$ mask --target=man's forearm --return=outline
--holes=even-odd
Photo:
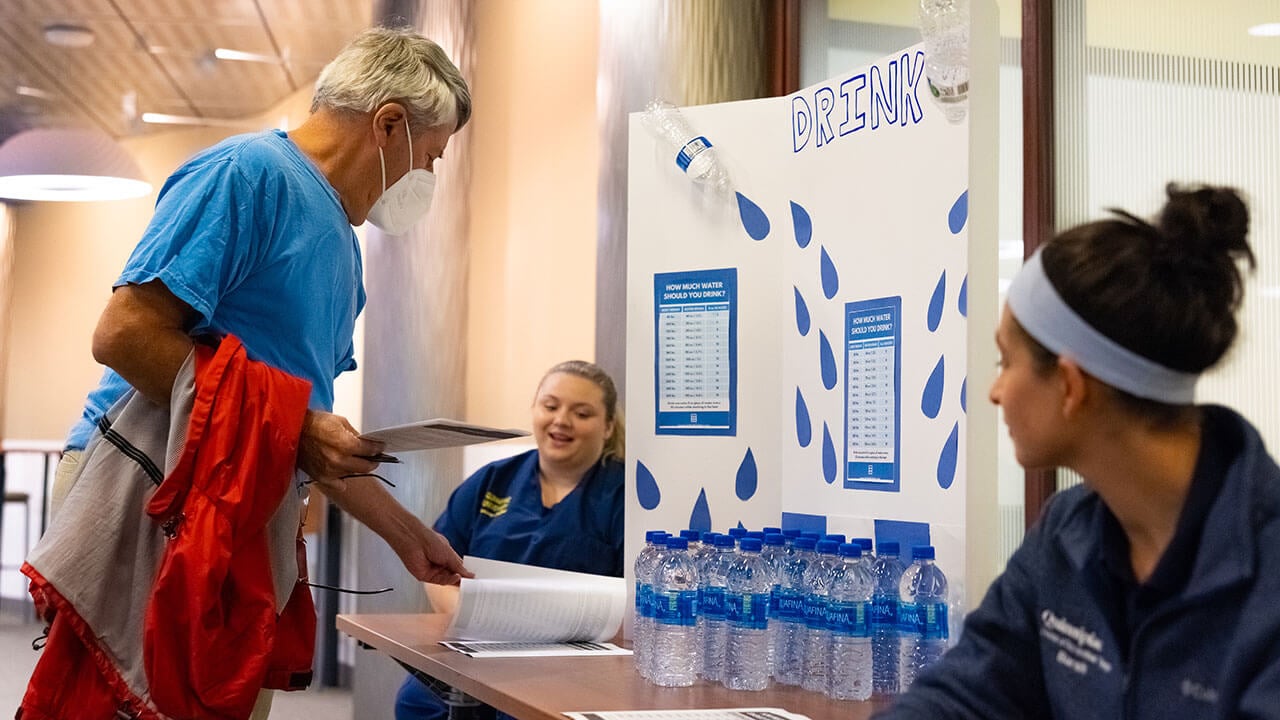
[[[143,285],[128,285],[117,288],[98,322],[93,339],[93,353],[96,360],[115,371],[144,396],[162,406],[169,403],[175,378],[192,350],[193,342],[185,329],[192,311],[157,280]]]

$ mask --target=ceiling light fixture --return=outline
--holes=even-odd
[[[95,40],[95,33],[90,29],[83,26],[66,23],[52,23],[43,27],[43,36],[46,42],[59,47],[82,48],[92,45]]]
[[[1273,22],[1269,23],[1265,23],[1253,26],[1248,29],[1248,34],[1259,37],[1280,37],[1280,22]]]
[[[151,192],[151,185],[145,181],[136,163],[121,146],[102,130],[74,128],[37,128],[24,131],[12,136],[0,146],[0,198],[19,200],[88,201],[125,199],[143,196]]]
[[[279,65],[284,62],[282,58],[272,55],[242,51],[224,48],[216,48],[213,53],[215,58],[222,60],[250,62]]]
[[[249,129],[255,127],[253,123],[234,119],[213,118],[148,112],[143,112],[140,119],[146,123],[172,125],[220,127],[243,129]]]

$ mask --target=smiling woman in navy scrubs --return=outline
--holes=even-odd
[[[617,392],[611,377],[596,365],[582,361],[569,361],[551,368],[539,384],[532,408],[532,430],[538,449],[486,465],[457,488],[434,526],[459,554],[557,569],[621,577],[623,573],[624,426],[617,407]],[[448,714],[443,701],[418,680],[409,677],[399,691],[396,706],[396,720],[439,720]],[[435,612],[453,612],[458,601],[458,586],[427,585],[427,593]]]

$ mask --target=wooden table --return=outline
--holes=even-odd
[[[521,720],[564,720],[562,712],[745,707],[777,707],[818,720],[865,720],[881,705],[875,702],[838,701],[791,686],[776,685],[761,692],[735,691],[701,680],[687,688],[663,688],[648,683],[635,671],[632,656],[511,658],[471,658],[438,645],[448,624],[447,614],[358,614],[337,616],[337,629],[415,669]]]

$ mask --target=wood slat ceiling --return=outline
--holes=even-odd
[[[159,129],[139,121],[140,113],[153,112],[224,120],[246,118],[267,110],[295,90],[310,85],[324,65],[351,37],[371,23],[372,0],[0,0],[0,141],[25,128],[92,124],[119,138]],[[86,27],[96,36],[92,45],[84,48],[57,47],[46,42],[43,29],[54,23]],[[221,47],[283,58],[279,64],[216,60],[211,53]]]

